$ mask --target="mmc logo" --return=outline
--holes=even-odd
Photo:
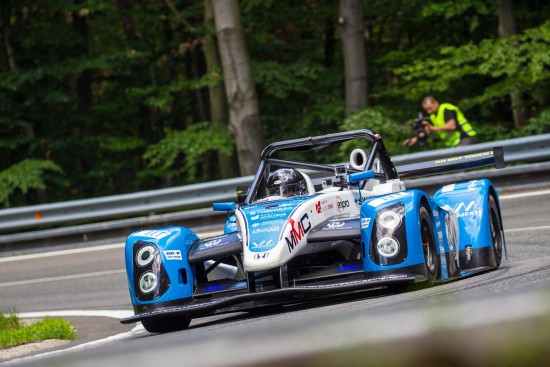
[[[311,229],[311,224],[309,220],[308,214],[306,212],[301,218],[299,222],[295,222],[291,217],[288,221],[291,226],[291,230],[289,235],[285,238],[285,242],[286,240],[288,246],[289,252],[292,252],[294,248]]]

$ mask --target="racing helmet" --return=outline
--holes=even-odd
[[[266,190],[267,196],[282,196],[286,197],[303,195],[307,193],[307,187],[306,180],[300,172],[294,169],[285,168],[283,169],[278,169],[270,174],[267,180],[267,188]]]

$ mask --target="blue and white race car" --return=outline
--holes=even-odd
[[[369,130],[357,130],[272,143],[263,150],[259,167],[250,188],[237,188],[238,203],[216,203],[213,210],[228,211],[228,220],[222,235],[201,239],[187,227],[173,227],[136,231],[128,237],[125,251],[128,282],[135,315],[121,320],[123,324],[141,321],[149,332],[166,332],[187,328],[192,318],[231,312],[249,311],[383,287],[423,282],[428,285],[452,280],[499,267],[505,246],[501,215],[497,192],[490,180],[482,179],[443,186],[432,196],[419,189],[406,189],[402,179],[490,165],[502,166],[502,151],[496,148],[490,151],[398,167],[394,165],[379,135]],[[316,163],[326,160],[349,148],[350,161],[342,164]]]

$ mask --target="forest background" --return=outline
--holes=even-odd
[[[400,145],[403,139],[413,134],[410,124],[420,110],[420,99],[427,94],[460,107],[478,131],[482,142],[550,132],[550,8],[545,0],[304,0],[300,1],[242,0],[5,0],[0,3],[2,54],[0,58],[0,207],[11,207],[140,191],[253,174],[259,149],[269,142],[365,127],[381,133],[391,155],[415,151]],[[331,161],[344,157],[319,157]]]

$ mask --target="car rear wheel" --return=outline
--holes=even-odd
[[[420,211],[420,229],[421,241],[424,257],[424,261],[427,278],[427,285],[433,285],[437,278],[439,266],[439,258],[436,249],[435,237],[434,237],[431,219],[428,211],[425,206],[421,206]]]
[[[499,267],[501,262],[503,249],[504,249],[504,238],[503,229],[498,207],[495,199],[493,195],[489,195],[489,213],[490,229],[493,249],[496,265],[495,269]]]
[[[161,333],[172,332],[182,330],[187,328],[191,321],[191,317],[182,316],[180,317],[169,317],[150,319],[145,320],[141,321],[142,324],[147,331],[153,333]]]

